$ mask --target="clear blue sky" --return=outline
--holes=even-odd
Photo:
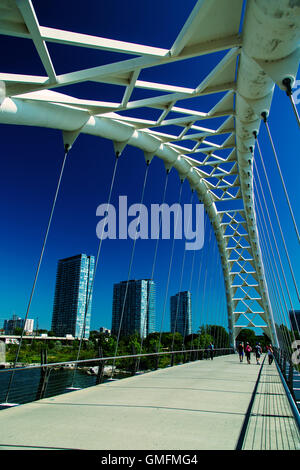
[[[2,165],[0,190],[1,194],[1,257],[0,282],[1,290],[0,323],[14,313],[24,317],[31,289],[63,154],[62,136],[60,131],[40,128],[0,125]],[[107,200],[114,162],[113,143],[104,139],[81,134],[70,153],[65,172],[29,318],[39,318],[40,328],[50,328],[51,322],[57,260],[80,253],[96,254],[98,243],[96,235],[96,207]],[[89,8],[82,2],[50,0],[34,3],[39,20],[42,25],[165,48],[171,46],[194,5],[194,1],[156,0],[130,1],[130,11],[127,3],[114,0],[109,2],[89,1]],[[203,320],[226,323],[226,311],[223,281],[219,275],[220,269],[213,243],[209,244],[209,227],[206,234],[204,249],[199,252],[187,252],[182,290],[189,289],[193,265],[192,291],[194,310],[194,329]],[[100,262],[95,282],[91,328],[111,327],[111,316],[113,283],[127,279],[132,243],[131,239],[124,241],[107,240],[103,243]],[[297,216],[299,153],[299,130],[288,99],[282,91],[276,90],[271,110],[270,125],[293,207]],[[159,77],[156,69],[143,72],[142,79],[190,87],[196,87],[224,53],[162,67]],[[139,149],[126,148],[119,162],[113,198],[115,204],[119,195],[127,195],[129,203],[139,203],[145,169],[144,155]],[[57,74],[98,65],[128,57],[117,54],[49,44],[49,49]],[[3,48],[9,52],[1,57],[2,72],[45,74],[31,42],[2,36],[0,40]],[[263,129],[259,136],[281,219],[296,275],[299,274],[299,250],[266,134]],[[164,304],[171,247],[171,241],[160,241],[155,276],[157,295],[157,327],[159,327]],[[77,97],[114,101],[122,99],[123,88],[90,83],[84,86],[76,85],[65,91]],[[137,241],[131,278],[150,277],[154,253],[155,241]],[[151,163],[144,203],[161,202],[165,178],[165,171],[162,161],[156,158]],[[184,242],[176,241],[176,250],[171,277],[164,324],[165,331],[169,328],[169,296],[179,291]],[[202,309],[195,306],[201,305],[202,293],[197,295],[198,275],[201,258],[207,268],[207,294]],[[170,174],[166,203],[177,202],[180,184],[178,176],[174,170]],[[208,95],[190,108],[208,111],[216,102]],[[191,195],[188,183],[183,183],[183,203],[189,203]],[[149,97],[151,93],[139,90],[132,98]],[[294,307],[298,308],[291,280],[288,276]]]

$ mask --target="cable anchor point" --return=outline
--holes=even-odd
[[[285,86],[286,90],[286,92],[287,96],[291,96],[292,94],[291,80],[290,78],[286,78],[282,80],[282,84]]]
[[[262,118],[265,123],[267,122],[267,114],[265,111],[261,113]]]

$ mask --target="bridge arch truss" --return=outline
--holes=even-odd
[[[140,148],[149,162],[155,155],[163,160],[167,169],[174,167],[182,178],[186,178],[204,205],[214,229],[221,257],[225,284],[230,335],[233,343],[241,328],[256,326],[255,318],[262,320],[266,332],[273,343],[277,343],[276,331],[267,288],[258,235],[253,186],[253,150],[255,146],[255,133],[259,134],[262,112],[269,113],[275,85],[286,91],[282,81],[287,77],[294,83],[299,61],[300,6],[287,0],[247,0],[198,0],[170,49],[157,48],[41,26],[30,0],[3,0],[0,6],[0,34],[32,40],[45,69],[45,75],[41,76],[0,73],[2,87],[0,122],[5,124],[39,126],[60,129],[63,133],[64,143],[72,146],[80,132],[112,140],[116,152],[120,154],[127,144]],[[204,56],[222,52],[222,57],[195,89],[139,79],[143,70],[156,66],[159,77],[160,66],[198,57],[205,64]],[[47,46],[50,42],[127,54],[129,59],[58,75]],[[122,86],[124,91],[120,102],[80,99],[60,91],[60,87],[83,83],[88,81]],[[216,104],[207,112],[199,110],[196,98],[215,95]],[[132,100],[135,89],[151,90],[154,97]],[[157,110],[158,118],[154,120],[137,117],[146,108]],[[215,118],[222,118],[222,123],[214,128]],[[202,122],[211,123],[211,128],[203,127]],[[170,127],[178,132],[169,133]]]

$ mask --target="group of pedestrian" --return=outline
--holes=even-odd
[[[252,350],[252,348],[248,341],[245,346],[243,342],[242,342],[238,344],[238,348],[239,358],[240,362],[243,362],[244,356],[245,355],[248,364],[251,364],[251,352],[253,351],[254,352],[256,360],[256,364],[260,366],[260,359],[263,351],[260,343],[256,343],[254,350]],[[266,347],[269,365],[271,365],[273,361],[273,349],[271,344]]]

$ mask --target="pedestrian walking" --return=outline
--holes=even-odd
[[[251,353],[252,349],[249,343],[247,342],[245,350],[246,357],[247,359],[247,363],[250,364],[251,362]]]
[[[268,361],[269,365],[271,365],[273,361],[274,358],[273,353],[273,349],[271,343],[268,347],[267,345],[267,349]]]
[[[241,343],[239,343],[238,348],[239,358],[240,362],[243,362],[244,354],[244,345],[241,341]]]
[[[260,358],[262,353],[262,349],[260,343],[256,343],[255,350],[256,361],[259,366],[260,363]]]
[[[211,360],[213,360],[214,352],[214,347],[213,343],[210,343],[209,347],[210,355]]]

